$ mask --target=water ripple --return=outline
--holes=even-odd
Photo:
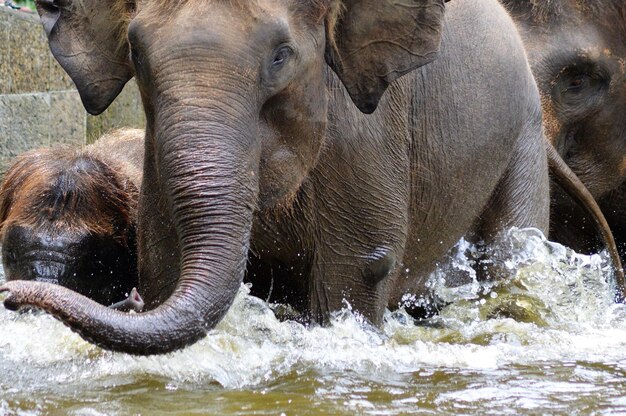
[[[470,253],[475,248],[462,240],[449,261],[433,274],[430,283],[433,293],[448,305],[426,325],[417,325],[403,312],[386,313],[384,327],[375,329],[348,308],[334,314],[331,327],[307,327],[294,322],[279,322],[266,303],[249,295],[249,288],[243,285],[227,317],[205,339],[182,351],[159,357],[136,357],[102,350],[87,343],[49,316],[29,313],[18,315],[0,308],[0,414],[34,415],[55,413],[81,415],[154,413],[185,414],[195,412],[214,414],[404,414],[419,409],[422,414],[519,414],[626,411],[624,398],[626,374],[626,307],[614,304],[607,255],[583,256],[545,239],[537,230],[513,230],[503,235],[492,252],[493,265],[505,278],[489,284],[479,284],[474,277],[463,286],[449,287],[446,279],[451,269],[467,271],[472,264]]]

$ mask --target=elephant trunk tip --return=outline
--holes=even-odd
[[[0,288],[0,294],[7,294],[3,302],[6,309],[13,311],[31,307],[43,310],[59,320],[87,341],[104,349],[134,355],[153,355],[170,353],[184,348],[202,339],[214,325],[209,325],[204,316],[197,311],[166,303],[155,310],[142,313],[127,313],[101,305],[85,297],[59,285],[39,282],[14,280],[3,284]],[[129,298],[122,302],[127,310],[135,310],[143,300],[136,290],[130,293]]]
[[[119,310],[124,312],[133,311],[138,313],[142,311],[145,305],[145,303],[135,287],[133,288],[127,298],[119,302],[113,304],[109,307],[112,309]]]
[[[11,311],[16,311],[25,306],[26,306],[32,303],[29,299],[36,297],[35,287],[28,285],[23,285],[24,281],[10,281],[12,282],[7,282],[0,286],[0,294],[7,294],[3,302],[5,308]]]

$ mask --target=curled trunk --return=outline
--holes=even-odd
[[[160,170],[168,175],[147,171],[143,179],[158,180],[161,194],[166,197],[169,214],[177,234],[180,251],[180,277],[174,293],[162,304],[152,311],[138,314],[128,314],[104,307],[68,289],[51,284],[21,281],[8,282],[0,288],[0,292],[9,292],[4,304],[9,310],[31,305],[40,308],[56,317],[87,340],[106,349],[134,354],[157,354],[170,352],[182,348],[199,340],[222,319],[231,305],[243,279],[254,209],[258,191],[258,155],[247,140],[251,135],[234,126],[217,129],[220,123],[198,122],[198,114],[186,111],[195,120],[177,120],[178,126],[151,143],[157,143],[152,148]],[[140,207],[140,215],[152,215],[155,207]],[[211,136],[206,132],[220,130],[220,136]],[[140,276],[149,281],[151,276]]]

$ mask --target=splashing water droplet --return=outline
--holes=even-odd
[[[607,254],[584,256],[549,241],[537,230],[510,230],[499,237],[496,245],[488,250],[489,270],[498,270],[501,278],[482,282],[474,271],[481,249],[462,239],[427,281],[430,292],[443,303],[438,316],[417,323],[403,310],[385,313],[383,327],[372,327],[345,302],[343,309],[332,314],[329,328],[278,320],[267,302],[249,295],[250,288],[243,285],[226,317],[205,339],[180,352],[158,357],[136,357],[106,352],[87,343],[48,315],[28,313],[19,315],[0,309],[0,362],[0,413],[11,413],[6,400],[45,402],[45,397],[60,397],[76,401],[76,392],[89,391],[96,395],[106,395],[103,385],[129,385],[139,396],[144,379],[162,387],[158,394],[186,395],[209,386],[222,392],[248,390],[267,391],[266,398],[284,391],[310,391],[310,400],[322,403],[337,400],[356,413],[377,413],[367,407],[373,402],[353,387],[383,384],[384,391],[408,392],[408,396],[390,394],[388,414],[408,413],[431,392],[433,406],[463,407],[469,413],[479,413],[480,408],[464,407],[487,401],[502,411],[523,396],[532,410],[547,405],[547,413],[558,413],[542,395],[551,389],[572,389],[579,398],[581,378],[587,380],[599,401],[606,400],[609,376],[592,378],[584,373],[565,373],[560,384],[551,385],[556,369],[567,363],[587,363],[604,368],[626,361],[626,307],[614,304]],[[407,294],[401,301],[413,304],[426,301]],[[114,401],[122,409],[122,395],[99,397]],[[493,391],[494,376],[505,380]],[[445,384],[447,379],[461,376],[458,384]],[[535,377],[545,384],[531,390]],[[509,392],[505,386],[517,380]],[[94,406],[86,397],[85,406]]]

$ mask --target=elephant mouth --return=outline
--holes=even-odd
[[[579,128],[575,127],[572,127],[565,130],[560,136],[555,145],[557,152],[562,156],[565,161],[569,161],[573,156],[572,149],[574,148],[575,144],[576,137],[578,133]]]
[[[41,282],[58,284],[60,280],[66,276],[71,267],[72,261],[71,256],[64,253],[46,250],[31,250],[29,252],[16,256],[5,265],[6,278],[9,280],[32,280]]]
[[[22,258],[22,262],[27,263],[32,263],[41,262],[61,264],[68,264],[71,260],[71,256],[65,253],[48,250],[33,250],[24,254]]]

